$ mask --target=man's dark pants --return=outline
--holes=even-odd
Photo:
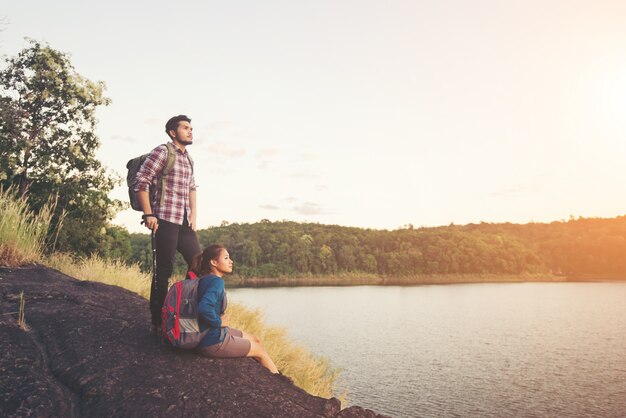
[[[150,297],[150,307],[152,319],[152,323],[159,326],[161,322],[161,310],[168,288],[168,282],[172,273],[176,251],[180,252],[187,263],[190,264],[194,256],[202,252],[195,232],[190,228],[185,215],[185,220],[183,225],[179,225],[165,221],[159,220],[156,235],[156,277],[153,276]]]

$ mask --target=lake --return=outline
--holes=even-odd
[[[337,394],[347,390],[349,403],[398,417],[471,416],[600,416],[611,417],[626,416],[626,282],[614,283],[527,283],[394,286],[238,288],[228,290],[230,301],[262,309],[267,323],[284,327],[291,338],[314,353],[327,357],[343,371],[337,385]]]

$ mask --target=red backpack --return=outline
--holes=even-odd
[[[199,328],[198,317],[198,285],[200,281],[194,272],[189,271],[185,279],[176,283],[170,287],[166,296],[162,309],[162,333],[164,338],[174,347],[185,349],[192,349],[197,346],[208,331],[201,332]]]

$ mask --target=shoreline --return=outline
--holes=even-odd
[[[465,284],[490,283],[519,283],[534,282],[557,283],[580,282],[626,282],[626,277],[611,277],[607,275],[591,275],[569,276],[545,274],[535,275],[525,274],[523,275],[422,275],[402,277],[360,276],[305,276],[268,278],[264,277],[253,277],[247,278],[230,276],[227,286],[232,288],[245,287],[291,287],[314,286],[401,286],[424,285]]]

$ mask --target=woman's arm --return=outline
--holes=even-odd
[[[223,290],[223,282],[215,280],[201,295],[198,305],[198,310],[201,317],[209,324],[211,328],[218,328],[222,327],[222,320],[219,314],[219,310],[221,309]],[[214,283],[216,282],[222,282],[220,283]]]

